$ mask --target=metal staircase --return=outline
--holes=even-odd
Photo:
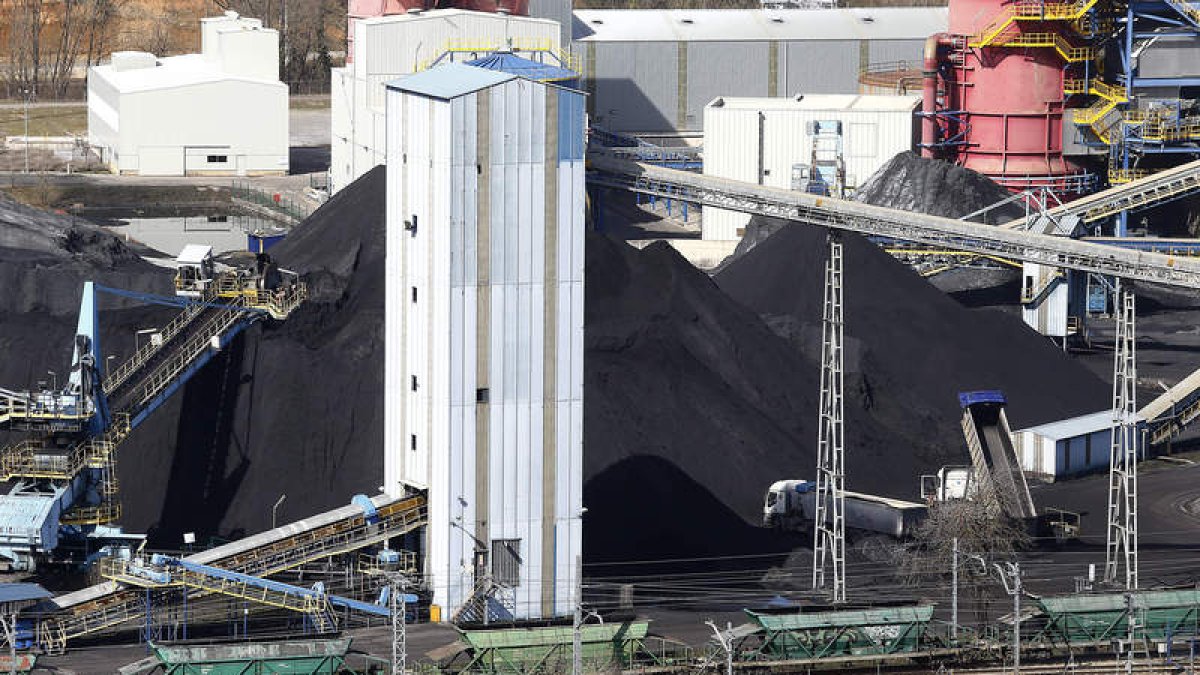
[[[426,523],[426,501],[423,495],[401,499],[375,498],[376,507],[372,516],[359,506],[349,506],[184,558],[188,562],[220,567],[231,572],[263,577],[290,569],[311,561],[357,550],[415,530]],[[145,605],[142,591],[126,588],[117,583],[109,582],[56,598],[55,602],[62,611],[41,622],[38,629],[39,640],[47,649],[62,650],[69,640],[114,628],[144,616]]]

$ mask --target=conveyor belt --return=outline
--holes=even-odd
[[[373,515],[360,502],[183,558],[187,562],[213,566],[239,573],[264,577],[319,559],[360,549],[409,532],[424,524],[426,516],[425,496],[418,495],[398,500],[382,495],[370,499]],[[110,629],[143,616],[145,591],[138,589],[131,590],[113,582],[106,582],[55,598],[51,603],[54,611],[39,627],[38,641],[47,649],[58,651],[64,648],[68,640]]]
[[[1156,444],[1170,440],[1179,434],[1190,424],[1200,418],[1200,370],[1197,370],[1142,408],[1137,416],[1147,424],[1148,438],[1149,443]]]
[[[1200,190],[1200,159],[1155,173],[1148,176],[1089,195],[1049,210],[1048,214],[1056,219],[1068,215],[1075,215],[1085,222],[1091,222],[1127,209],[1142,208],[1180,198]],[[1026,227],[1025,219],[1018,219],[1000,226],[1007,229],[1022,229]]]
[[[1200,261],[1111,247],[1055,236],[979,224],[836,199],[619,160],[598,153],[589,155],[590,181],[593,185],[631,190],[746,213],[782,218],[894,240],[915,242],[951,250],[968,251],[1059,267],[1200,290]]]

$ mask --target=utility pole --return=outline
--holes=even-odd
[[[725,671],[726,675],[733,675],[733,656],[732,633],[732,625],[728,621],[726,632],[720,631],[712,620],[707,620],[705,623],[713,630],[717,640],[722,649],[725,653],[726,666]]]
[[[24,134],[25,138],[24,147],[24,173],[29,174],[29,106],[31,94],[31,90],[27,89],[22,89],[24,104]]]
[[[1021,634],[1020,629],[1020,605],[1022,590],[1021,572],[1019,562],[1014,563],[1005,563],[1004,567],[997,563],[994,566],[1007,593],[1013,595],[1014,602],[1013,621],[1013,653],[1014,673],[1020,673]],[[1009,584],[1008,578],[1012,578],[1012,585]]]
[[[1125,288],[1119,282],[1116,293],[1118,298],[1115,343],[1113,391],[1113,420],[1111,430],[1109,489],[1108,495],[1105,582],[1116,583],[1119,569],[1124,560],[1125,588],[1132,591],[1138,588],[1137,472],[1137,449],[1136,393],[1135,300],[1133,292]]]
[[[814,557],[812,586],[814,590],[825,587],[825,569],[828,557],[831,563],[833,576],[831,599],[833,603],[844,603],[846,599],[844,495],[843,352],[843,264],[842,245],[837,235],[831,231],[828,236],[829,256],[825,271],[825,291],[823,315],[823,336],[821,362],[821,379],[814,528]]]
[[[958,581],[959,541],[957,537],[953,537],[952,560],[952,603],[951,632],[952,640],[956,641],[958,636]]]

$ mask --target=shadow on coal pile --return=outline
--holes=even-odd
[[[588,562],[587,577],[618,577],[649,574],[749,570],[761,570],[781,564],[791,550],[806,543],[807,539],[796,534],[780,533],[749,524],[709,491],[669,461],[660,457],[641,455],[626,458],[610,466],[587,481],[584,488],[584,504],[589,508],[584,517],[584,548]]]

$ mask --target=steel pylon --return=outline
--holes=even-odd
[[[1138,444],[1136,410],[1136,370],[1134,293],[1120,284],[1117,289],[1118,303],[1116,326],[1113,391],[1113,422],[1111,432],[1109,490],[1108,495],[1105,581],[1116,584],[1123,561],[1125,588],[1132,590],[1138,588],[1137,467]]]
[[[829,235],[829,256],[825,270],[820,404],[817,455],[817,489],[815,503],[813,589],[826,588],[826,563],[832,567],[831,599],[835,604],[846,601],[844,496],[843,313],[843,263],[842,244],[835,233]]]

